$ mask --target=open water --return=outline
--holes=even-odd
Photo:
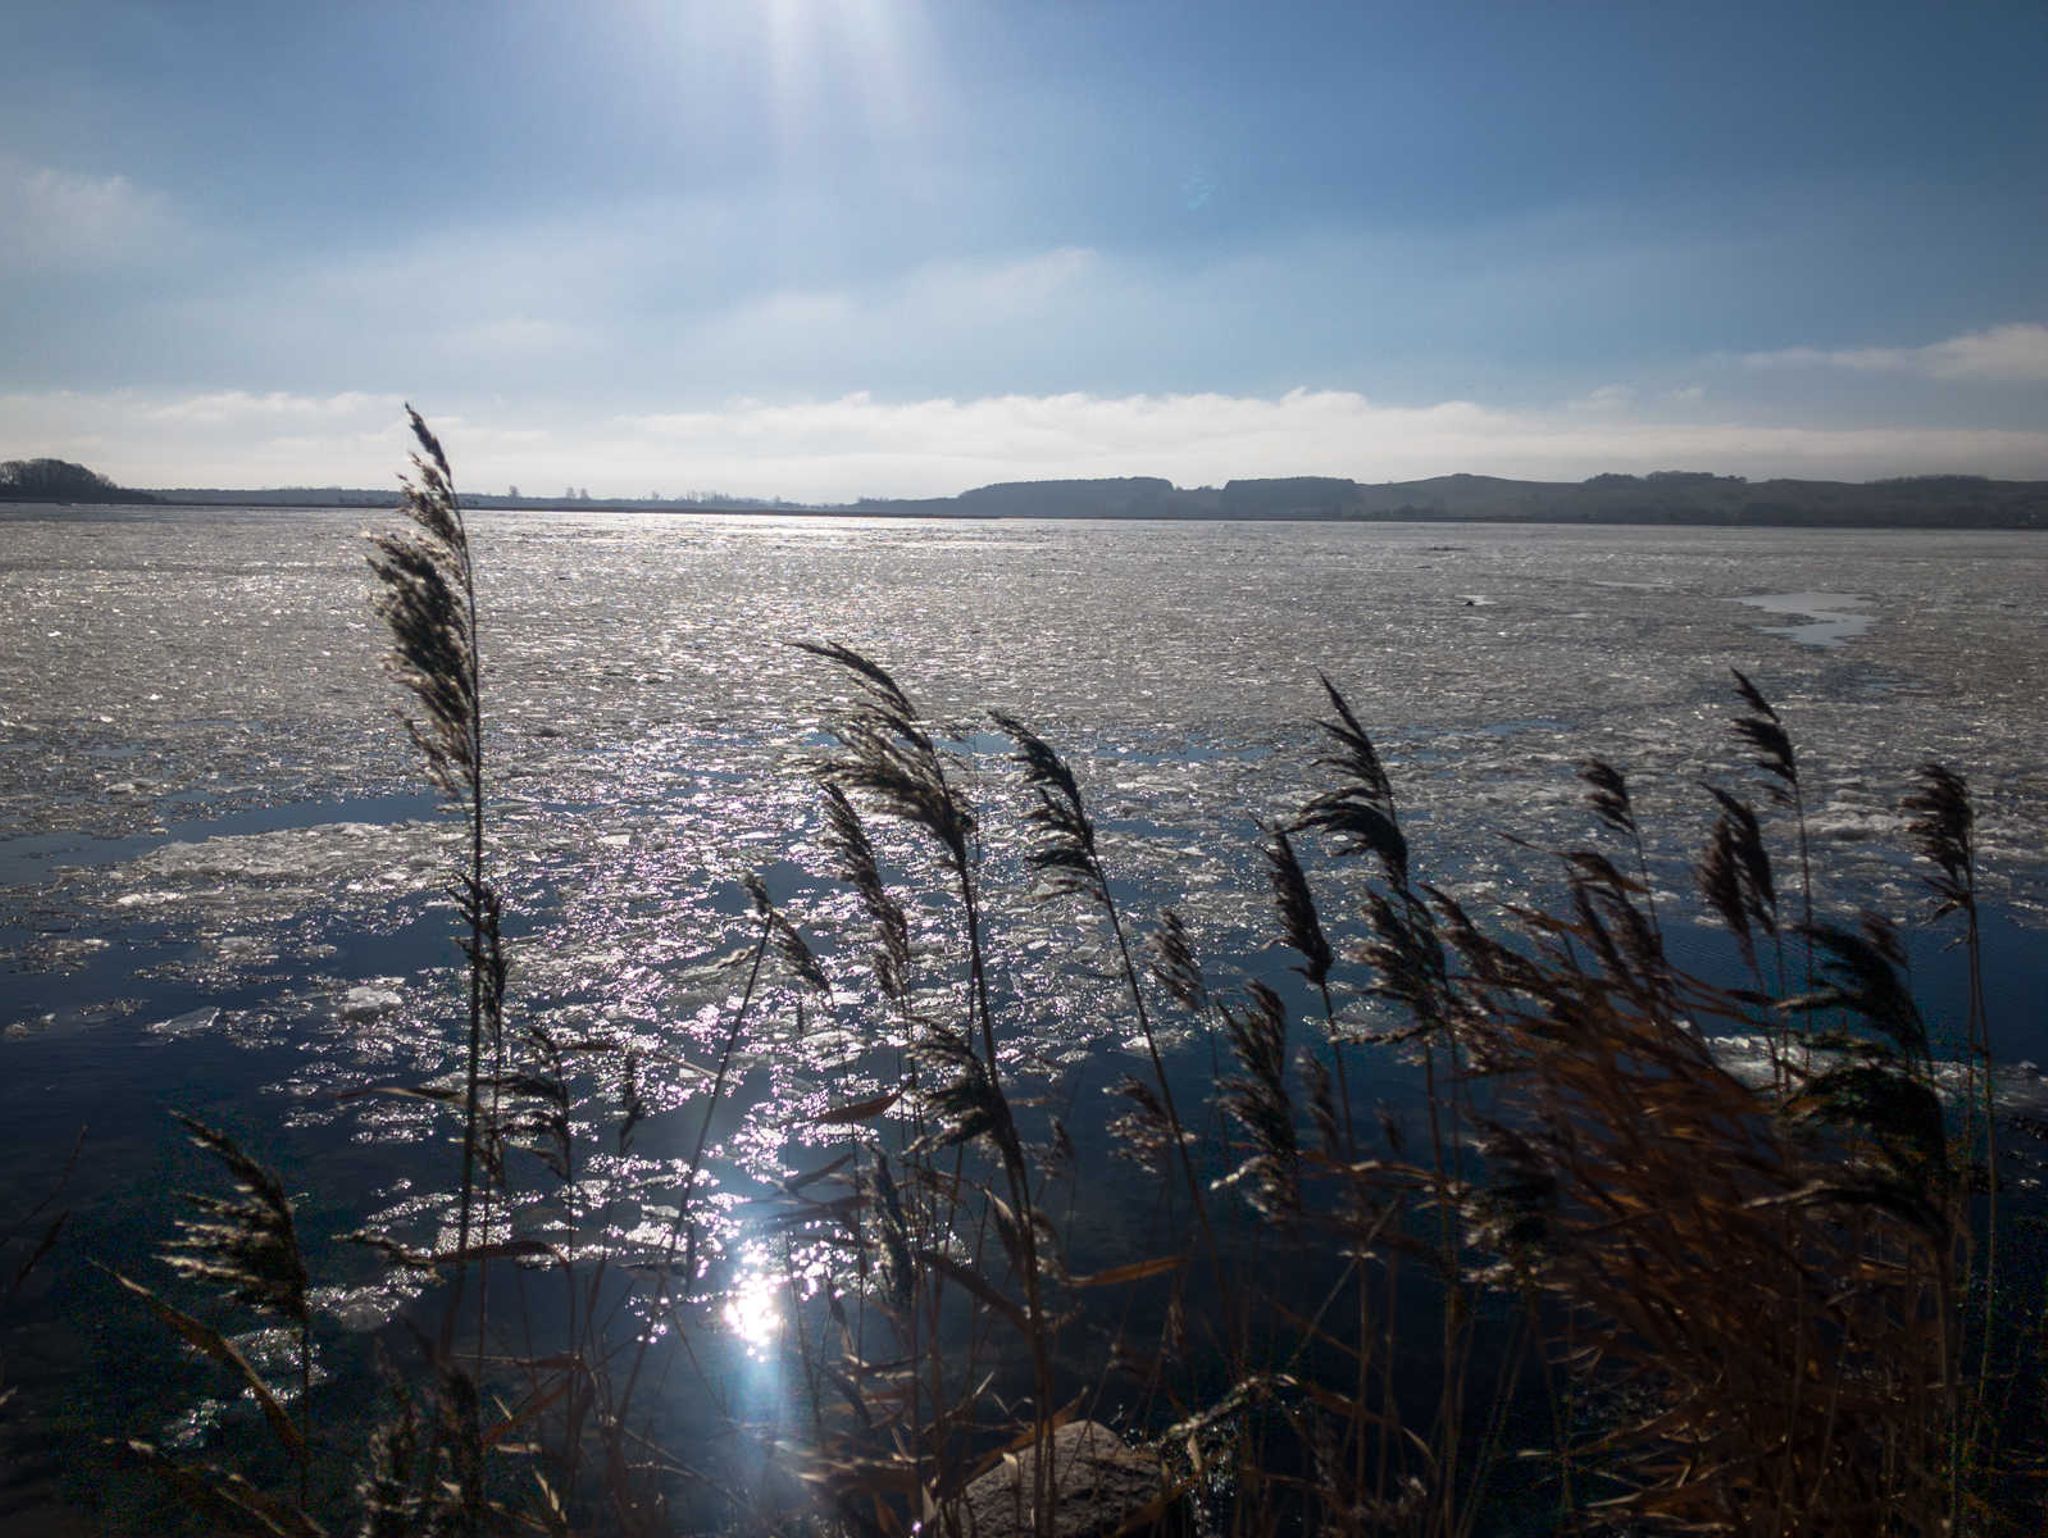
[[[741,1049],[738,1109],[719,1120],[710,1192],[733,1216],[719,1239],[727,1324],[749,1334],[747,1194],[823,1161],[820,1110],[887,1089],[855,901],[826,877],[814,778],[846,680],[790,641],[839,640],[887,666],[957,750],[978,799],[1010,1050],[1070,1100],[1106,1083],[1133,1045],[1098,927],[1073,905],[1029,902],[1016,868],[1026,806],[987,707],[1017,714],[1067,754],[1101,824],[1108,860],[1139,927],[1180,904],[1220,981],[1276,969],[1253,819],[1283,815],[1318,788],[1319,669],[1343,690],[1389,763],[1421,874],[1486,907],[1545,896],[1548,869],[1522,845],[1588,841],[1573,765],[1597,754],[1629,773],[1671,904],[1710,819],[1702,782],[1755,784],[1727,728],[1738,666],[1775,702],[1798,744],[1825,908],[1926,912],[1895,809],[1916,765],[1935,758],[1967,774],[1977,803],[2006,1103],[2039,1108],[2048,913],[2048,541],[2030,534],[871,520],[522,513],[477,515],[493,868],[509,899],[514,1019],[578,1050],[576,1136],[600,1147],[619,1118],[619,1063],[632,1054],[651,1114],[628,1172],[593,1158],[583,1178],[658,1181],[686,1151],[750,931],[738,876],[757,869],[824,956],[834,993],[819,1000],[778,981]],[[110,1501],[89,1444],[112,1428],[203,1445],[229,1408],[194,1394],[204,1375],[147,1365],[172,1354],[88,1260],[146,1273],[174,1215],[164,1193],[209,1179],[167,1115],[174,1108],[233,1129],[299,1192],[332,1330],[369,1339],[391,1328],[414,1290],[331,1238],[367,1223],[419,1245],[436,1241],[454,1172],[444,1111],[362,1088],[432,1084],[453,1065],[461,1024],[447,884],[456,850],[396,717],[361,535],[374,519],[352,512],[25,509],[0,516],[0,1233],[50,1195],[72,1217],[0,1322],[31,1508]],[[934,988],[949,987],[950,909],[936,899],[913,905]],[[571,1240],[577,1226],[538,1195],[512,1216],[518,1231]],[[1930,944],[1920,954],[1935,1011],[1954,1003],[1953,973]],[[653,1205],[613,1216],[621,1248],[665,1229]],[[1118,1216],[1108,1208],[1075,1219],[1113,1257]],[[889,838],[891,871],[915,887],[924,856]]]

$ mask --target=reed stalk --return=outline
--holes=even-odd
[[[1422,878],[1390,776],[1349,703],[1326,677],[1321,790],[1292,816],[1261,824],[1264,873],[1295,971],[1211,995],[1185,924],[1169,909],[1155,931],[1154,983],[1228,1042],[1205,1106],[1181,1100],[1095,824],[1069,762],[1015,717],[998,713],[1032,796],[1027,859],[1041,895],[1077,896],[1103,917],[1152,1075],[1117,1086],[1131,1151],[1187,1190],[1191,1251],[1070,1277],[1045,1205],[1073,1152],[1063,1124],[1032,1140],[1001,986],[1003,905],[982,860],[982,819],[958,766],[887,670],[846,647],[817,644],[856,691],[824,773],[826,840],[871,929],[874,985],[910,1033],[895,1087],[826,1119],[892,1126],[873,1131],[774,1208],[808,1413],[788,1431],[818,1500],[801,1518],[734,1495],[728,1520],[878,1538],[960,1529],[973,1476],[1029,1449],[1032,1529],[1055,1531],[1059,1331],[1105,1329],[1096,1299],[1170,1275],[1173,1290],[1145,1382],[1177,1420],[1160,1437],[1188,1466],[1134,1530],[1218,1471],[1237,1480],[1219,1529],[1465,1537],[1488,1529],[1523,1409],[1550,1423],[1559,1526],[1830,1538],[1954,1532],[1981,1512],[1998,1446],[1989,1406],[1998,1330],[1997,1134],[1972,813],[1961,777],[1927,765],[1904,805],[1942,917],[1961,913],[1969,970],[1963,1134],[1956,1136],[1892,928],[1819,921],[1799,765],[1779,714],[1741,673],[1738,733],[1798,828],[1800,905],[1782,901],[1756,808],[1722,789],[1696,883],[1755,987],[1717,985],[1673,964],[1627,779],[1599,759],[1580,767],[1594,816],[1632,852],[1562,849],[1563,900],[1476,914]],[[605,1253],[579,1290],[575,1259],[493,1235],[502,1148],[533,1145],[571,1182],[577,1113],[560,1044],[538,1023],[508,1068],[501,902],[487,879],[477,590],[461,508],[443,449],[415,413],[405,528],[376,538],[378,604],[430,777],[468,821],[461,907],[469,1005],[455,1250],[455,1284],[432,1377],[371,1440],[360,1532],[654,1531],[675,1525],[662,1482],[701,1452],[652,1447],[631,1420],[658,1391],[651,1329],[626,1345],[602,1303]],[[297,1416],[219,1333],[131,1282],[170,1327],[237,1374],[298,1464],[297,1506],[218,1480],[243,1517],[310,1538],[312,1336],[306,1274],[284,1188],[219,1134],[191,1126],[238,1182],[173,1249],[181,1272],[297,1323]],[[750,881],[755,913],[740,987],[676,1182],[677,1217],[648,1247],[651,1318],[689,1334],[682,1297],[700,1272],[702,1190],[771,962],[814,990],[829,980],[789,919]],[[508,1408],[479,1379],[491,1296],[478,1278],[476,1375],[453,1368],[446,1348],[468,1270],[495,1257],[555,1257],[570,1285],[565,1359],[528,1347],[526,1392]],[[909,975],[919,960],[904,906],[885,884],[862,811],[894,819],[930,842],[930,894],[957,922],[942,1019],[924,1019]],[[1427,1149],[1382,1108],[1379,1147],[1360,1111],[1373,1049],[1399,1050],[1420,1083]],[[1181,1270],[1207,1261],[1228,1315],[1222,1364],[1187,1353]],[[491,1472],[546,1429],[563,1440],[518,1511],[492,1503]],[[1731,1073],[1713,1042],[1768,1012],[1773,1075],[1762,1090]],[[1296,839],[1357,870],[1346,907],[1319,901]],[[836,1254],[834,1286],[800,1298],[790,1256],[815,1236]],[[1260,1264],[1224,1285],[1236,1201],[1249,1206]],[[1978,1262],[1969,1182],[1980,1144],[1993,1189]],[[1029,1353],[1030,1416],[998,1408],[1024,1377],[1000,1368],[1005,1343]],[[1339,998],[1392,1005],[1392,1028],[1345,1024]],[[647,1112],[628,1056],[619,1154]],[[1786,930],[1805,953],[1804,988],[1787,978]],[[1329,1044],[1299,1053],[1289,1030],[1298,1017]],[[1773,986],[1756,952],[1766,938],[1779,954]],[[1488,1296],[1511,1310],[1486,1340]]]
[[[467,864],[457,887],[458,906],[466,925],[468,1023],[463,1062],[463,1153],[457,1217],[456,1282],[444,1320],[443,1351],[458,1315],[470,1256],[480,1142],[494,1133],[482,1127],[481,1093],[487,1034],[495,1060],[502,1051],[503,961],[497,894],[486,880],[482,675],[475,568],[454,475],[442,445],[416,410],[405,408],[415,443],[399,509],[411,526],[374,535],[370,565],[380,585],[375,607],[392,636],[387,668],[413,700],[417,713],[402,717],[432,782],[466,819]],[[479,1310],[478,1357],[483,1350],[483,1311]]]

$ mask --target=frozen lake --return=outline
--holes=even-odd
[[[1265,972],[1272,925],[1251,819],[1285,814],[1317,788],[1318,668],[1342,688],[1388,762],[1422,872],[1478,906],[1542,896],[1551,872],[1501,833],[1547,845],[1590,838],[1573,765],[1596,754],[1630,773],[1662,882],[1676,892],[1710,818],[1700,781],[1755,783],[1727,729],[1738,666],[1777,704],[1799,748],[1825,906],[1918,916],[1928,901],[1901,847],[1897,802],[1917,764],[1936,758],[1970,778],[1993,923],[1993,1027],[2013,1058],[2048,1058],[2040,949],[2048,827],[2048,541],[2030,534],[738,518],[561,513],[476,515],[495,862],[513,910],[513,1013],[562,1040],[602,1044],[579,1081],[578,1132],[595,1137],[615,1107],[619,1056],[642,1063],[650,1166],[671,1160],[721,1021],[746,927],[737,876],[758,868],[834,969],[834,996],[792,1017],[785,996],[746,1045],[746,1109],[721,1136],[720,1189],[733,1197],[792,1168],[817,1109],[880,1088],[851,895],[824,881],[814,772],[844,681],[789,641],[838,640],[886,665],[961,751],[982,805],[999,965],[1023,1026],[1012,1048],[1057,1079],[1127,1052],[1129,1031],[1087,915],[1023,901],[1014,875],[1024,801],[986,708],[1015,713],[1068,754],[1101,823],[1109,864],[1140,923],[1181,904],[1220,977]],[[76,1329],[67,1300],[102,1284],[78,1256],[128,1257],[164,1238],[163,1188],[195,1178],[166,1110],[227,1123],[287,1169],[317,1235],[372,1222],[425,1243],[446,1209],[446,1123],[420,1103],[343,1094],[444,1073],[456,1046],[447,826],[424,791],[381,669],[360,512],[130,510],[0,514],[0,1112],[6,1219],[54,1184],[83,1125],[71,1238],[10,1328],[9,1378],[62,1383],[148,1345],[149,1322]],[[346,1327],[373,1332],[402,1304],[405,1289],[353,1259],[322,1302]],[[136,1375],[113,1393],[115,1415],[162,1415],[175,1390]],[[936,903],[913,910],[934,949],[948,920]],[[110,1411],[70,1405],[73,1429]],[[559,1221],[536,1197],[523,1222]]]

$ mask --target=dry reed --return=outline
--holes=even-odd
[[[1018,1527],[1051,1538],[1072,1506],[1043,1451],[1122,1374],[1168,1471],[1129,1522],[1148,1527],[1193,1504],[1205,1532],[1461,1535],[1486,1530],[1497,1499],[1548,1500],[1559,1530],[1847,1534],[1989,1532],[1996,1228],[1977,1233],[1971,1170],[1996,1165],[1971,813],[1962,779],[1930,764],[1906,802],[1911,839],[1931,865],[1937,918],[1961,914],[1971,960],[1967,1095],[1952,1108],[1892,928],[1818,923],[1797,755],[1780,713],[1738,672],[1736,733],[1798,830],[1799,913],[1784,914],[1766,826],[1748,800],[1718,786],[1696,890],[1742,960],[1740,988],[1686,973],[1667,954],[1645,837],[1624,773],[1597,758],[1580,766],[1589,812],[1627,851],[1556,850],[1563,901],[1479,915],[1421,874],[1385,763],[1342,693],[1324,677],[1323,790],[1264,828],[1263,866],[1294,973],[1212,991],[1182,916],[1163,911],[1142,968],[1079,773],[1023,720],[998,714],[1029,800],[1024,866],[1041,898],[1077,900],[1108,926],[1123,997],[1152,1072],[1111,1086],[1111,1149],[1188,1198],[1152,1252],[1076,1276],[1050,1192],[1077,1179],[1075,1144],[1008,1043],[991,976],[1001,962],[973,777],[887,669],[843,645],[804,644],[852,688],[822,772],[824,847],[863,915],[868,970],[909,1044],[882,1091],[823,1113],[844,1150],[761,1200],[786,1253],[802,1237],[835,1257],[831,1284],[792,1304],[789,1336],[804,1412],[776,1432],[775,1460],[801,1477],[804,1503],[719,1483],[694,1449],[658,1446],[641,1405],[676,1357],[652,1325],[691,1342],[708,1233],[703,1191],[714,1121],[774,970],[826,1008],[837,969],[750,878],[752,938],[689,1149],[665,1194],[675,1216],[651,1254],[573,1253],[489,1226],[503,1147],[528,1147],[567,1191],[575,1187],[579,1113],[565,1047],[536,1022],[505,1065],[506,968],[497,895],[487,883],[475,578],[446,454],[420,418],[405,532],[380,536],[372,563],[428,774],[470,819],[470,859],[457,887],[470,938],[456,1249],[415,1259],[460,1277],[495,1258],[550,1266],[568,1281],[561,1348],[485,1359],[494,1296],[477,1286],[477,1361],[466,1371],[434,1352],[356,1460],[356,1532],[677,1531],[684,1489],[719,1489],[725,1526],[867,1538],[967,1533],[976,1477],[1029,1465]],[[310,1362],[305,1276],[283,1188],[218,1134],[192,1128],[237,1181],[177,1249],[185,1274],[301,1321],[301,1364]],[[931,857],[957,920],[951,958],[920,947],[875,820],[900,827]],[[227,1470],[197,1471],[145,1454],[186,1490],[267,1531],[311,1535],[321,1523]],[[1196,1113],[1184,1115],[1157,1016],[1181,1009],[1229,1047]],[[1419,1076],[1427,1140],[1353,1102],[1369,1060]],[[295,1421],[245,1361],[240,1373],[305,1470],[310,1376]],[[1764,1025],[1771,1044],[1768,1084],[1732,1072],[1719,1041]],[[130,1282],[181,1335],[233,1367],[226,1338]],[[629,1054],[615,1136],[622,1157],[649,1113]],[[1806,955],[1797,987],[1781,950],[1789,933]]]

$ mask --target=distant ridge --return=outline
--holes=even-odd
[[[1645,476],[1602,474],[1581,482],[1539,482],[1466,474],[1373,485],[1330,476],[1232,480],[1219,489],[1180,490],[1150,478],[1019,483],[982,488],[943,500],[862,500],[853,510],[876,514],[1130,518],[1217,518],[1247,520],[1442,521],[1824,527],[2048,528],[2048,482],[2011,482],[1971,476],[1914,477],[1862,483],[1782,479],[1759,481],[1696,472],[1657,472]]]
[[[1529,481],[1462,473],[1402,482],[1374,483],[1315,476],[1231,480],[1221,487],[1183,489],[1158,476],[999,482],[938,499],[866,498],[850,503],[817,504],[705,494],[682,498],[554,498],[467,494],[465,504],[484,509],[663,511],[984,518],[1510,522],[1615,525],[1955,528],[2048,528],[2048,481],[2004,481],[1966,474],[1905,477],[1863,483],[1779,478],[1757,481],[1702,472],[1665,471],[1644,475],[1600,474],[1581,482]],[[94,493],[56,496],[13,489],[0,477],[0,501],[153,501],[186,505],[387,507],[396,501],[392,491],[332,487],[249,490],[183,488],[147,493],[122,490],[81,467],[48,460],[7,462],[0,470],[57,465],[91,479],[67,482]]]

